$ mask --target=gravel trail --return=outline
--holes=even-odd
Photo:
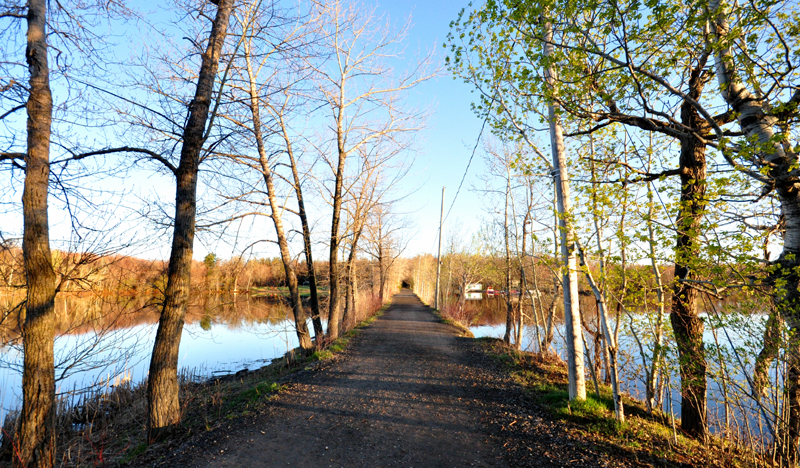
[[[300,374],[277,395],[262,414],[233,422],[204,435],[159,460],[160,466],[233,467],[399,467],[614,466],[626,465],[621,460],[609,461],[559,424],[540,416],[537,408],[494,362],[486,357],[473,340],[461,337],[455,328],[439,322],[412,292],[403,290],[381,318],[357,335],[344,354],[323,370]]]

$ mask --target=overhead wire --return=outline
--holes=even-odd
[[[444,224],[453,208],[467,175],[472,162],[477,151],[477,148],[481,140],[487,122],[489,117],[488,113],[484,118],[476,141],[466,167],[458,188],[445,216],[442,221],[442,225]],[[441,224],[437,229],[431,249],[432,251],[440,234]]]

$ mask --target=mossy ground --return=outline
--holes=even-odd
[[[705,442],[695,440],[681,434],[678,421],[664,413],[648,414],[643,403],[623,395],[623,404],[626,420],[621,423],[614,418],[613,401],[610,387],[601,384],[598,396],[591,382],[587,382],[587,399],[582,401],[569,401],[566,366],[557,356],[519,352],[499,340],[491,338],[479,338],[479,342],[490,356],[503,363],[514,379],[528,391],[528,395],[549,413],[552,417],[568,424],[571,430],[577,430],[590,442],[624,454],[634,454],[636,461],[643,466],[676,466],[733,467],[776,466],[771,461],[745,446],[717,437],[711,437]]]

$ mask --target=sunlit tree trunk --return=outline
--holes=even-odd
[[[362,230],[358,221],[354,223],[353,239],[351,243],[347,261],[345,265],[346,277],[345,300],[345,308],[342,320],[344,331],[350,328],[355,324],[356,314],[356,294],[357,290],[356,267],[356,258],[357,246],[361,236]]]
[[[31,0],[28,4],[26,58],[30,75],[27,106],[27,152],[25,156],[25,179],[23,191],[23,259],[27,285],[25,315],[22,333],[24,354],[23,369],[23,404],[18,435],[19,457],[14,462],[21,467],[52,467],[55,462],[55,374],[54,369],[55,291],[56,287],[49,242],[48,205],[48,188],[50,169],[49,149],[52,119],[52,95],[50,90],[46,22],[47,1]]]
[[[379,239],[378,250],[379,276],[379,295],[380,303],[383,304],[385,300],[386,293],[385,290],[386,286],[388,269],[386,263],[386,258],[383,245],[384,239]]]
[[[584,363],[584,350],[580,316],[577,257],[575,249],[575,235],[571,213],[571,201],[562,126],[555,110],[555,105],[551,99],[548,108],[548,115],[553,163],[555,175],[555,189],[557,201],[561,242],[561,254],[564,271],[563,284],[566,345],[569,387],[569,397],[571,399],[586,399]],[[545,26],[543,50],[545,56],[553,56],[553,37],[552,24],[545,20]],[[545,71],[545,78],[550,88],[550,92],[554,94],[557,81],[555,66],[551,65]]]
[[[339,324],[341,316],[339,292],[339,281],[340,275],[338,263],[338,257],[340,222],[342,202],[342,190],[347,153],[345,149],[344,104],[344,88],[342,83],[339,96],[338,113],[336,117],[337,151],[338,163],[336,169],[331,230],[329,248],[329,292],[328,335],[331,340],[338,338],[339,334]]]
[[[707,433],[707,392],[705,351],[703,341],[704,323],[699,316],[698,303],[700,297],[696,286],[690,282],[697,280],[697,263],[700,253],[699,239],[702,221],[707,204],[706,191],[706,146],[694,136],[681,137],[681,149],[679,159],[681,190],[676,225],[678,230],[675,251],[675,277],[670,318],[678,349],[681,380],[681,428],[693,437],[704,438]],[[683,124],[701,134],[707,134],[709,126],[688,101],[684,101],[681,108],[681,119]],[[693,71],[689,85],[690,97],[698,100],[703,89],[702,66],[698,65]]]
[[[618,348],[616,340],[609,327],[605,297],[598,284],[594,279],[592,274],[586,262],[585,256],[581,248],[580,254],[582,265],[585,269],[586,278],[595,296],[598,308],[598,313],[601,327],[606,346],[610,355],[609,362],[609,370],[613,396],[615,416],[618,421],[623,422],[625,420],[623,403],[622,402],[619,387],[619,382],[616,356]]]
[[[301,181],[298,173],[297,164],[294,156],[293,147],[282,115],[279,119],[284,137],[290,162],[298,206],[298,215],[301,221],[304,246],[304,253],[307,265],[310,297],[310,304],[312,316],[312,322],[314,329],[315,339],[322,337],[324,332],[321,319],[317,282],[311,246],[311,234],[302,191]]]
[[[262,134],[259,99],[251,60],[249,43],[245,42],[245,58],[249,82],[250,109],[253,119],[253,131],[259,156],[260,171],[267,187],[267,196],[271,211],[270,216],[274,226],[290,295],[290,302],[295,322],[295,328],[300,348],[307,353],[313,348],[310,335],[306,321],[306,314],[300,298],[298,283],[281,216],[282,209],[278,202],[274,184],[274,179],[268,158]]]
[[[179,423],[181,415],[177,369],[179,347],[189,293],[191,265],[195,232],[196,196],[200,154],[205,138],[205,131],[222,48],[226,35],[233,2],[229,0],[219,0],[206,51],[202,55],[195,96],[189,106],[189,115],[184,130],[179,167],[175,170],[176,182],[175,223],[168,271],[167,286],[150,364],[147,389],[148,401],[148,442],[160,439]]]

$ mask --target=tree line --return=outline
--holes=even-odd
[[[66,284],[56,267],[51,236],[52,206],[58,207],[56,219],[69,227],[69,251],[88,257],[104,255],[138,242],[152,245],[155,238],[171,239],[163,281],[162,302],[147,384],[147,441],[160,440],[181,422],[178,394],[178,348],[189,296],[200,269],[193,257],[197,233],[228,243],[244,259],[263,241],[276,246],[301,349],[306,353],[337,338],[353,322],[356,311],[359,255],[376,263],[379,297],[384,300],[393,288],[391,271],[404,247],[404,216],[397,212],[395,186],[408,172],[415,133],[424,125],[426,111],[406,104],[407,92],[436,73],[429,56],[417,57],[404,67],[402,51],[410,22],[394,24],[365,7],[345,2],[309,2],[291,6],[261,0],[193,2],[175,1],[167,10],[146,14],[121,1],[69,5],[32,0],[2,4],[0,11],[3,62],[0,80],[0,118],[3,126],[0,162],[9,197],[21,192],[21,201],[3,198],[4,215],[18,216],[22,225],[2,227],[3,254],[17,258],[10,243],[20,231],[25,297],[23,301],[23,404],[15,439],[15,466],[52,466],[55,462],[54,299]],[[150,199],[129,188],[118,188],[143,171],[159,182],[175,184],[174,199],[154,193]],[[301,276],[311,290],[308,316],[298,294]],[[221,265],[209,256],[204,264],[208,280]],[[326,248],[327,262],[315,263],[314,252]],[[327,305],[321,300],[320,287],[323,282],[329,287]],[[251,229],[267,229],[253,219],[268,221],[271,229],[254,235]],[[251,222],[246,242],[239,234]],[[315,238],[317,232],[326,232],[324,241]],[[302,261],[292,249],[297,243]]]
[[[779,390],[780,400],[767,420],[775,452],[788,464],[796,464],[800,437],[800,372],[797,332],[798,267],[797,205],[798,147],[798,16],[793,2],[660,1],[586,2],[548,1],[492,1],[465,9],[452,24],[447,44],[449,70],[479,91],[472,110],[488,122],[500,141],[487,150],[495,163],[495,197],[497,242],[510,268],[519,269],[523,260],[544,261],[541,252],[560,258],[554,276],[562,291],[571,399],[586,398],[585,339],[579,290],[591,293],[598,316],[598,328],[614,394],[616,418],[624,420],[617,378],[618,325],[631,311],[633,294],[650,294],[646,387],[651,406],[666,353],[675,350],[680,371],[681,427],[686,434],[701,440],[709,436],[708,391],[709,363],[716,359],[704,334],[716,316],[714,304],[736,295],[743,310],[751,300],[759,303],[751,309],[766,316],[758,352],[730,358],[751,363],[739,370],[749,375],[744,384],[756,408],[765,413],[764,389],[770,384]],[[644,291],[633,287],[633,265],[650,265],[650,286]],[[663,276],[668,267],[674,272],[673,279]]]

